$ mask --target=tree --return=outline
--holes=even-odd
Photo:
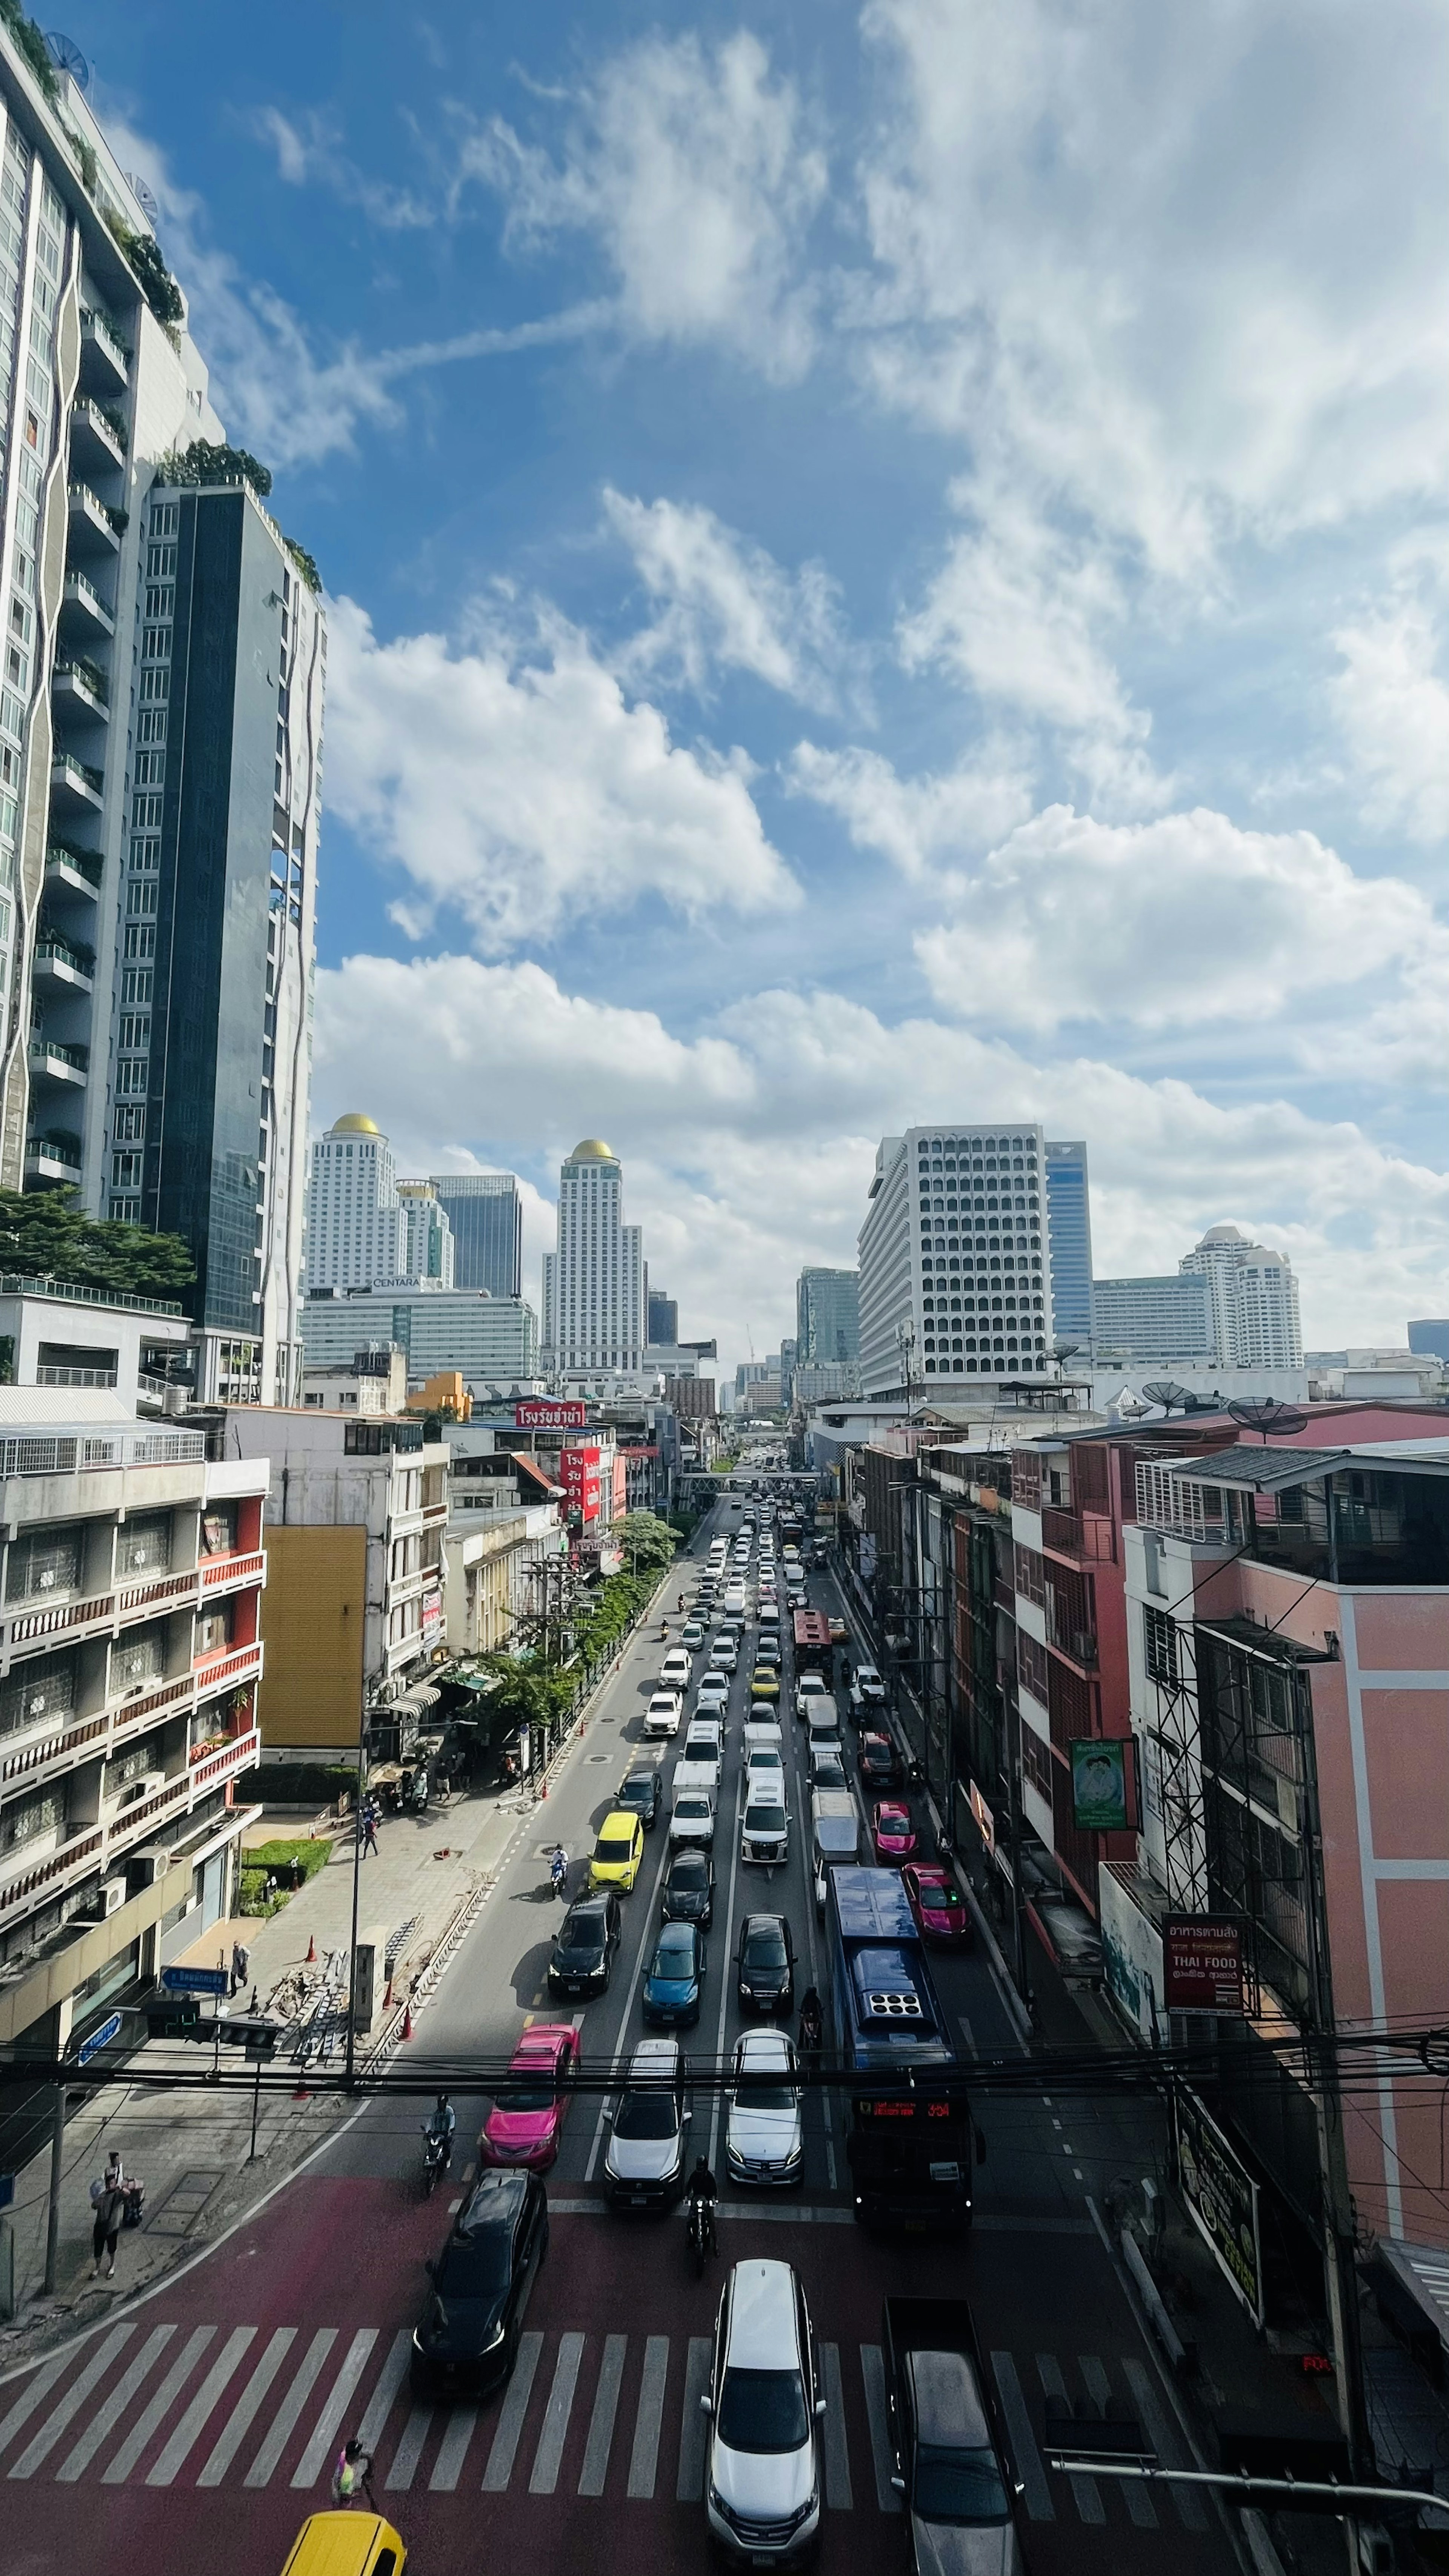
[[[0,1269],[12,1275],[45,1276],[115,1294],[174,1299],[195,1277],[195,1264],[183,1238],[171,1233],[153,1233],[137,1225],[89,1219],[77,1205],[74,1189],[29,1193],[0,1189]]]
[[[513,1659],[504,1653],[483,1657],[483,1668],[496,1677],[496,1686],[486,1697],[490,1719],[501,1720],[506,1728],[528,1725],[546,1726],[566,1714],[573,1701],[573,1680],[561,1671]]]
[[[678,1535],[667,1523],[651,1512],[639,1510],[629,1513],[615,1527],[615,1536],[631,1566],[642,1571],[662,1571],[671,1561],[680,1543]]]

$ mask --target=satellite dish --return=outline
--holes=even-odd
[[[126,180],[138,204],[150,223],[154,226],[159,221],[159,207],[154,194],[147,184],[135,173],[125,173]]]
[[[1176,1406],[1187,1412],[1194,1400],[1192,1391],[1173,1381],[1154,1381],[1143,1384],[1142,1394],[1150,1403],[1160,1405],[1169,1416]]]
[[[52,60],[58,69],[68,74],[82,93],[88,90],[91,77],[91,67],[87,58],[74,39],[59,31],[48,31],[44,40]]]
[[[1300,1410],[1275,1399],[1231,1401],[1226,1409],[1231,1417],[1246,1429],[1258,1432],[1265,1445],[1273,1433],[1284,1437],[1294,1435],[1307,1427],[1308,1416]]]

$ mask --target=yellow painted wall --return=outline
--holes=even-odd
[[[266,1651],[260,1698],[260,1726],[264,1746],[317,1745],[356,1748],[362,1699],[367,1531],[360,1525],[287,1527],[268,1522],[265,1532],[269,1579],[262,1597],[262,1629]]]

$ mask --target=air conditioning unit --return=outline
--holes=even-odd
[[[133,1786],[133,1796],[139,1799],[148,1798],[161,1792],[166,1787],[166,1775],[162,1773],[151,1773],[142,1776]]]
[[[158,1878],[164,1877],[168,1868],[170,1856],[165,1850],[142,1850],[127,1855],[125,1867],[127,1892],[134,1895],[154,1885]]]
[[[127,1900],[128,1892],[126,1878],[117,1876],[104,1881],[98,1893],[97,1910],[100,1919],[105,1920],[118,1912]]]

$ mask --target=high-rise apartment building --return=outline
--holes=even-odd
[[[522,1208],[516,1175],[509,1173],[431,1175],[431,1186],[448,1221],[454,1245],[454,1285],[460,1289],[482,1290],[495,1297],[518,1299],[522,1289]]]
[[[1051,1288],[1054,1335],[1060,1343],[1070,1343],[1085,1352],[1090,1347],[1093,1325],[1092,1294],[1092,1261],[1087,1147],[1085,1141],[1047,1141],[1045,1148],[1045,1193],[1050,1245]]]
[[[1180,1273],[1202,1275],[1207,1283],[1216,1356],[1226,1367],[1303,1367],[1303,1352],[1297,1281],[1285,1257],[1245,1238],[1235,1226],[1224,1224],[1210,1228],[1196,1248],[1179,1262]]]
[[[455,1287],[455,1250],[449,1222],[432,1181],[404,1180],[397,1185],[402,1223],[401,1270],[410,1279],[434,1281],[443,1289]]]
[[[1039,1125],[919,1128],[881,1142],[859,1242],[861,1380],[867,1398],[947,1393],[941,1381],[1018,1380],[1047,1374],[1053,1333],[1048,1234],[1042,1182],[1045,1139]]]
[[[1217,1365],[1219,1360],[1207,1278],[1185,1271],[1176,1274],[1099,1280],[1092,1285],[1092,1354],[1098,1366],[1117,1364],[1130,1367],[1172,1363]]]
[[[622,1174],[619,1160],[601,1139],[584,1139],[561,1166],[556,1252],[543,1256],[544,1366],[562,1371],[640,1369],[644,1347],[644,1264],[641,1228],[623,1224]]]
[[[807,1267],[797,1279],[797,1357],[802,1366],[857,1362],[860,1350],[859,1274],[856,1270]]]
[[[674,1347],[678,1345],[678,1301],[669,1297],[664,1291],[650,1288],[647,1295],[646,1340],[651,1347]]]
[[[356,1112],[344,1114],[313,1147],[308,1222],[308,1290],[370,1288],[377,1282],[402,1275],[405,1226],[390,1143],[370,1117]]]

